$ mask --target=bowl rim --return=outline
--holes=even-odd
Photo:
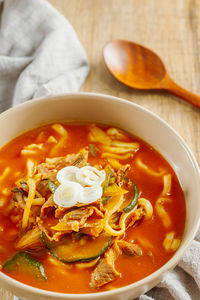
[[[74,299],[86,299],[101,298],[111,296],[128,292],[132,290],[141,286],[146,285],[152,281],[157,279],[164,275],[168,271],[172,269],[176,266],[186,250],[192,242],[200,225],[200,209],[199,211],[199,217],[196,223],[193,227],[183,246],[179,248],[173,256],[160,268],[146,277],[131,284],[108,291],[99,292],[91,293],[79,293],[81,294],[55,292],[34,287],[14,279],[4,273],[0,272],[0,282],[5,283],[9,286],[13,286],[18,291],[22,290],[35,295],[40,296],[45,296],[53,300],[55,296],[58,299],[65,299],[69,298]],[[125,99],[118,97],[99,93],[81,92],[76,92],[74,93],[66,93],[54,95],[50,95],[29,100],[11,108],[0,114],[0,119],[5,118],[11,113],[20,111],[23,108],[29,107],[29,109],[33,106],[38,105],[42,101],[55,101],[59,99],[65,98],[66,101],[79,97],[84,98],[88,97],[91,98],[95,98],[99,101],[106,102],[111,101],[115,104],[117,102],[128,106],[132,106],[139,110],[140,110],[147,114],[161,123],[171,131],[178,139],[182,147],[187,154],[191,162],[192,162],[193,168],[200,180],[200,169],[196,159],[189,147],[184,140],[174,128],[159,116],[155,113],[144,107]]]

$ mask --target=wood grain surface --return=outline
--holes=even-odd
[[[157,114],[169,123],[183,138],[187,143],[200,163],[200,110],[179,99],[174,96],[152,92],[141,92],[133,90],[124,86],[113,78],[107,70],[104,64],[102,54],[102,49],[106,42],[112,39],[125,39],[132,40],[145,46],[158,53],[163,60],[172,78],[179,84],[193,92],[200,94],[200,0],[176,0],[172,1],[158,0],[49,0],[49,2],[68,19],[74,28],[82,44],[86,51],[90,64],[91,69],[88,77],[81,89],[81,91],[104,93],[124,98],[149,109]],[[0,289],[0,300],[13,300],[12,294],[2,289]]]

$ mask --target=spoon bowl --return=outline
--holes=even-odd
[[[170,77],[162,61],[157,54],[150,50],[140,45],[130,41],[120,40],[114,40],[107,43],[104,48],[104,58],[106,66],[114,77],[124,84],[132,88],[143,90],[164,90],[179,97],[195,106],[200,108],[200,96],[194,94],[186,90],[175,83]]]
[[[107,66],[111,73],[120,81],[130,87],[138,89],[156,89],[160,88],[160,83],[166,75],[166,70],[164,65],[158,56],[152,51],[144,47],[128,41],[114,40],[106,45],[104,49],[104,58]]]

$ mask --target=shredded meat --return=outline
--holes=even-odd
[[[25,208],[25,203],[24,199],[25,195],[27,198],[28,194],[28,187],[26,182],[22,181],[12,190],[13,194],[13,201],[18,203],[19,207],[23,209]]]
[[[40,220],[39,225],[40,229],[44,232],[51,241],[59,241],[64,234],[69,233],[73,231],[78,232],[83,227],[82,233],[86,233],[90,235],[97,236],[100,234],[103,229],[103,221],[102,221],[104,217],[103,213],[94,206],[84,206],[86,207],[77,208],[66,213],[60,222],[57,221],[59,225],[63,224],[61,229],[54,230],[51,225],[48,229],[42,219]],[[43,205],[42,209],[42,213],[43,213],[42,217],[48,213],[44,210],[48,208],[48,212],[51,212],[52,207],[55,208],[55,204],[50,197],[48,201]]]
[[[41,218],[45,215],[50,211],[55,210],[53,209],[57,208],[57,206],[54,201],[53,199],[53,195],[51,195],[48,199],[43,205],[41,208],[41,214],[40,216]]]
[[[92,272],[90,284],[91,287],[96,289],[114,280],[121,275],[120,274],[117,270],[116,270],[114,265],[115,261],[119,255],[119,249],[116,247],[118,246],[114,246],[108,250],[105,254],[105,257],[101,259],[100,260],[94,271]]]
[[[79,220],[80,224],[81,225],[85,223],[85,222],[90,216],[103,218],[104,216],[102,212],[95,207],[93,206],[88,206],[86,207],[82,207],[71,211],[66,214],[63,219],[67,221],[68,220]]]
[[[102,198],[101,198],[97,200],[95,204],[98,209],[102,212],[105,213],[106,210],[105,207],[102,202]]]
[[[50,197],[51,193],[50,188],[49,190],[48,180],[44,179],[44,180],[39,181],[37,184],[36,188],[37,190],[41,195],[43,197],[46,199],[48,199]]]
[[[103,230],[104,228],[104,219],[101,219],[89,218],[84,224],[82,228],[80,228],[80,232],[82,233],[96,237],[98,237]]]
[[[118,229],[119,227],[119,223],[118,225],[121,214],[121,212],[116,211],[116,212],[112,214],[109,220],[109,224],[113,227],[111,228]]]
[[[117,241],[117,243],[119,247],[124,254],[128,256],[133,256],[137,257],[142,255],[143,253],[141,248],[136,244],[127,242],[127,241],[126,241],[121,240]]]
[[[20,181],[19,187],[24,193],[24,195],[28,195],[28,186],[26,182],[22,181]]]
[[[75,155],[73,162],[72,162],[69,164],[80,168],[86,165],[88,158],[88,151],[87,151],[83,149],[84,150],[80,151],[77,155]]]
[[[89,155],[93,157],[96,157],[97,155],[97,149],[95,145],[96,144],[89,144]]]
[[[130,226],[131,227],[136,224],[136,222],[140,220],[144,215],[145,217],[145,212],[143,208],[141,207],[140,207],[136,209],[131,216],[126,225],[127,230]]]
[[[116,271],[113,267],[114,266],[110,265],[104,258],[100,260],[97,266],[92,274],[90,285],[93,288],[98,288],[114,280],[118,275]]]
[[[103,223],[98,221],[99,218],[103,219],[104,217],[103,213],[95,207],[93,206],[86,206],[88,207],[84,207],[78,208],[69,212],[65,214],[62,220],[66,224],[63,226],[66,226],[66,230],[69,231],[69,230],[78,232],[80,228],[84,228],[86,229],[81,232],[96,236],[100,235],[99,234],[103,229]],[[96,230],[92,230],[92,226],[95,226],[93,225],[97,225]]]
[[[32,250],[39,250],[45,247],[41,239],[40,234],[40,230],[37,225],[36,227],[35,227],[28,231],[17,241],[15,245],[16,249],[25,250],[23,249]]]
[[[87,218],[93,213],[93,208],[91,207],[85,207],[87,208],[83,207],[85,208],[81,208],[73,210],[69,212],[64,216],[64,220],[80,220],[80,223],[84,223]]]
[[[38,165],[37,170],[38,168],[38,174],[39,172],[41,174],[41,178],[44,179],[48,179],[54,182],[55,181],[56,181],[57,170],[55,169],[53,169],[49,168],[47,164],[45,163],[41,163],[43,164]]]
[[[103,223],[99,221],[98,223],[99,219],[103,219],[104,217],[103,213],[94,206],[84,206],[86,207],[77,208],[71,211],[67,212],[64,216],[62,220],[62,223],[64,220],[65,227],[67,231],[73,230],[78,232],[80,228],[85,228],[84,232],[93,235],[93,232],[95,236],[103,230]],[[91,227],[95,225],[97,225],[97,229],[93,231],[92,232]],[[91,229],[86,230],[87,227]]]
[[[42,221],[41,219],[38,223],[38,225],[40,229],[40,231],[45,233],[45,234],[48,238],[50,241],[54,241],[56,242],[60,241],[60,239],[68,232],[58,232],[54,233],[44,226],[43,222]]]
[[[65,213],[69,210],[69,208],[65,208],[65,207],[58,206],[55,211],[55,218],[59,218],[58,219],[63,217]]]
[[[130,165],[129,164],[125,164],[127,165],[121,167],[117,172],[117,183],[120,187],[124,185],[124,179],[128,170],[130,169]]]
[[[18,188],[15,188],[12,190],[13,194],[13,201],[18,203],[19,207],[23,209],[25,208],[24,193],[24,191],[23,190]]]
[[[55,217],[58,218],[63,218],[63,217],[66,213],[66,212],[70,210],[70,208],[67,208],[59,206],[58,207],[55,211]],[[85,207],[85,204],[83,203],[77,203],[76,205],[77,209],[79,207]],[[100,210],[102,210],[98,208],[100,207],[96,207]]]
[[[42,179],[49,179],[54,182],[56,181],[56,175],[58,171],[59,170],[67,166],[71,166],[82,167],[86,165],[88,158],[88,153],[89,152],[84,149],[77,154],[69,154],[63,157],[50,158],[46,158],[46,162],[41,164],[37,166],[37,171],[42,175]]]

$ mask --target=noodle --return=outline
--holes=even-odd
[[[53,126],[52,124],[52,127],[55,131],[61,135],[61,137],[57,144],[51,149],[50,156],[56,155],[57,151],[65,145],[68,137],[68,133],[67,132],[62,125],[58,124],[54,124]]]
[[[0,182],[4,180],[10,172],[10,168],[8,167],[6,168],[5,168],[3,172],[0,176]]]
[[[41,150],[43,149],[43,144],[30,144],[26,146],[25,145],[23,149],[30,150],[38,149]]]
[[[164,226],[165,227],[167,228],[171,226],[171,220],[163,205],[165,201],[170,201],[170,200],[163,198],[158,198],[157,202],[156,200],[155,208],[157,213],[161,219]]]
[[[144,198],[139,198],[138,201],[138,206],[144,207],[143,208],[145,211],[145,219],[148,219],[152,217],[153,212],[153,208],[149,200],[148,200]]]
[[[115,137],[121,139],[121,138],[125,138],[125,136],[119,129],[115,128],[111,128],[107,129],[107,134]]]
[[[113,141],[112,144],[112,146],[127,148],[134,150],[134,151],[138,150],[140,146],[139,143],[132,143],[117,141]]]
[[[125,160],[131,157],[131,153],[128,153],[123,155],[119,155],[112,153],[105,152],[101,154],[102,158],[108,158],[106,157],[111,158],[122,160]]]
[[[169,251],[171,247],[172,243],[172,242],[174,238],[175,233],[174,232],[171,232],[167,233],[163,243],[163,245],[166,251]]]
[[[30,160],[32,159],[27,159],[26,165],[27,169],[27,176],[28,178],[33,176],[34,175],[35,167],[34,161]]]
[[[145,170],[145,172],[153,176],[159,176],[163,175],[164,171],[157,172],[152,169],[145,164],[138,158],[136,161],[137,165],[144,170]]]
[[[34,179],[30,178],[29,178],[27,183],[29,188],[28,198],[27,199],[23,215],[22,224],[22,228],[25,229],[27,227],[30,213],[31,206],[35,196],[36,185]]]
[[[169,194],[170,194],[171,188],[171,174],[166,174],[168,175],[164,175],[163,178],[164,185],[162,193],[163,196],[165,196]]]
[[[107,159],[109,164],[115,169],[117,170],[121,168],[123,166],[122,163],[121,165],[119,161],[113,158],[109,158]]]

